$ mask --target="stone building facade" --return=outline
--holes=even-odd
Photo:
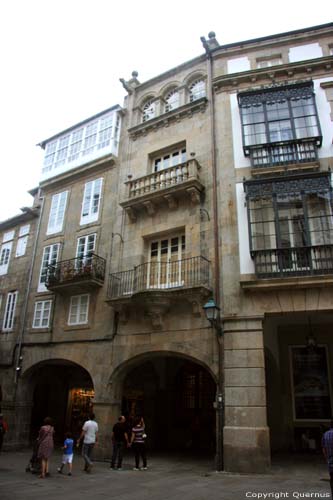
[[[332,24],[221,46],[213,33],[201,40],[206,53],[141,84],[136,73],[121,82],[127,94],[123,108],[118,105],[41,143],[46,153],[39,191],[40,221],[32,263],[24,328],[21,333],[20,368],[13,393],[10,388],[15,367],[1,369],[2,409],[10,414],[13,430],[9,439],[13,446],[26,444],[46,414],[54,416],[60,439],[65,427],[78,432],[85,414],[93,407],[101,428],[100,457],[109,457],[112,424],[120,413],[145,415],[150,448],[216,453],[218,466],[230,471],[264,471],[269,467],[272,451],[299,449],[306,443],[318,447],[320,431],[332,414],[332,308],[333,239],[332,194],[333,49]],[[220,310],[218,319],[211,327],[202,308],[212,296]]]

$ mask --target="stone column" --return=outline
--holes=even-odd
[[[100,460],[111,460],[112,450],[112,446],[111,437],[113,425],[118,421],[118,418],[121,414],[121,400],[112,400],[106,401],[93,401],[93,410],[99,427],[98,440],[98,445],[94,449],[94,458]]]
[[[224,358],[225,395],[224,459],[225,463],[225,470],[241,472],[264,472],[270,467],[270,450],[269,429],[267,425],[266,406],[266,393],[262,318],[238,318],[225,320],[224,327],[225,352]]]
[[[6,435],[4,441],[4,449],[11,449],[11,450],[23,448],[29,445],[32,401],[22,401],[16,402],[3,400],[2,403],[2,411],[9,426],[9,431]]]

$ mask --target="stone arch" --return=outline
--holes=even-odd
[[[187,88],[196,80],[197,80],[201,79],[205,81],[207,80],[207,76],[205,72],[204,71],[196,70],[192,72],[185,77],[183,83]]]
[[[109,378],[109,384],[111,385],[114,399],[119,399],[120,393],[120,386],[129,371],[146,361],[148,361],[153,358],[164,357],[174,357],[190,361],[204,367],[211,376],[215,383],[217,383],[217,376],[206,362],[200,359],[183,352],[177,351],[162,350],[158,351],[146,351],[142,353],[134,355],[134,356],[121,362],[112,372]]]
[[[109,385],[111,389],[115,413],[113,418],[120,414],[125,415],[131,425],[137,415],[143,415],[145,420],[149,436],[147,443],[149,448],[157,450],[172,450],[214,453],[215,441],[216,416],[214,405],[216,398],[216,379],[215,375],[207,364],[201,360],[189,354],[173,351],[160,351],[145,352],[128,359],[119,364],[112,372]],[[163,433],[159,432],[163,427]]]
[[[181,85],[182,84],[178,81],[174,80],[175,81],[169,82],[163,86],[160,90],[159,95],[160,97],[164,98],[166,94],[172,90],[179,90],[179,88]]]
[[[25,413],[20,419],[19,425],[26,428],[25,432],[21,432],[23,440],[26,441],[30,438],[34,439],[43,420],[47,415],[54,419],[57,440],[61,441],[65,431],[70,430],[76,438],[79,435],[83,422],[92,410],[95,393],[93,379],[89,371],[79,363],[60,357],[55,357],[50,359],[44,359],[32,364],[24,370],[19,380],[16,400],[25,406]]]
[[[142,111],[144,106],[148,101],[153,100],[157,100],[159,96],[158,96],[156,92],[148,91],[150,92],[145,93],[139,100],[136,107]]]

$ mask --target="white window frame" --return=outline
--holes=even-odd
[[[15,234],[15,230],[11,230],[11,231],[6,232],[3,234],[3,238],[2,243],[8,242],[14,239]]]
[[[18,294],[17,290],[13,292],[9,292],[7,295],[7,298],[4,316],[3,318],[3,322],[2,331],[7,332],[12,331],[14,327],[15,314]]]
[[[206,92],[207,94],[205,80],[202,78],[198,78],[191,83],[189,87],[189,102],[193,102],[201,98],[206,97]]]
[[[180,94],[177,88],[174,88],[169,91],[165,97],[165,112],[168,112],[177,108],[180,106]]]
[[[60,250],[60,243],[57,243],[44,247],[40,271],[38,287],[37,292],[43,292],[47,291],[45,283],[47,275],[46,270],[49,265],[54,265],[58,262]],[[46,258],[46,253],[48,255]]]
[[[102,192],[103,178],[99,178],[92,181],[86,182],[85,187],[82,203],[81,216],[80,225],[82,225],[94,222],[98,220],[100,207],[101,203]]]
[[[30,229],[30,225],[24,225],[26,226],[22,226],[19,230],[19,239],[18,237],[17,243],[15,257],[20,257],[25,255],[28,242],[28,240]]]
[[[47,230],[47,235],[53,234],[62,231],[64,219],[66,208],[68,193],[68,191],[63,191],[52,196],[51,206],[50,208],[48,225]]]
[[[43,301],[36,301],[35,303],[34,316],[33,321],[32,328],[36,329],[41,328],[48,328],[50,323],[51,312],[52,304],[52,300],[45,300]]]
[[[76,256],[78,260],[78,264],[85,264],[91,260],[92,253],[93,253],[96,247],[96,233],[82,236],[77,239],[77,245]]]
[[[165,169],[169,168],[173,166],[180,165],[187,161],[186,150],[186,146],[170,149],[162,154],[154,156],[152,159],[152,172],[158,172]]]
[[[142,121],[143,123],[155,117],[156,115],[156,102],[154,98],[151,98],[144,103],[142,110]]]
[[[3,275],[7,274],[11,253],[13,241],[9,241],[7,242],[2,244],[0,250],[0,276]]]
[[[258,58],[256,61],[256,65],[257,69],[273,67],[272,66],[280,65],[283,63],[281,54],[267,58]]]
[[[84,294],[71,297],[70,302],[68,318],[68,325],[72,326],[86,324],[88,323],[89,310],[90,294]],[[77,308],[76,309],[73,315],[73,309]],[[85,315],[82,320],[81,315]],[[72,316],[75,316],[74,321]],[[83,304],[85,300],[87,303]]]

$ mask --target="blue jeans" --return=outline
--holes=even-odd
[[[84,459],[85,463],[85,469],[87,469],[87,467],[92,465],[92,463],[93,463],[91,459],[92,453],[94,447],[94,443],[89,444],[83,443],[82,450],[82,455]]]
[[[124,442],[122,441],[115,441],[113,444],[113,452],[111,462],[111,468],[114,468],[117,460],[117,467],[121,469],[122,463],[124,446]]]

